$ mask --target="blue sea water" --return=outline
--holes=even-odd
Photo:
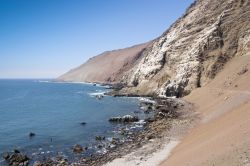
[[[135,115],[135,112],[140,111],[138,105],[138,99],[134,98],[119,98],[107,96],[99,100],[90,94],[107,91],[106,87],[94,86],[90,84],[64,83],[56,83],[48,81],[30,80],[0,80],[0,154],[14,149],[18,149],[30,155],[39,154],[54,154],[71,152],[72,145],[79,144],[83,146],[89,146],[95,142],[95,136],[99,135],[103,135],[107,137],[111,136],[117,128],[117,124],[108,123],[108,119],[113,116],[129,115]],[[36,134],[34,138],[29,138],[30,131]],[[86,122],[86,125],[81,125],[80,122]],[[145,118],[143,114],[140,114],[141,118]]]

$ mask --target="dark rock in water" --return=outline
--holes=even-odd
[[[73,151],[75,153],[82,153],[83,151],[83,147],[81,145],[77,144],[75,146],[74,144]]]
[[[155,107],[156,103],[155,101],[148,99],[146,99],[140,102],[140,109],[144,111],[144,113],[148,113],[156,109]]]
[[[137,110],[133,112],[136,114],[140,114],[142,112]]]
[[[14,149],[14,153],[20,153],[20,151],[16,149]]]
[[[135,122],[139,121],[139,118],[136,116],[126,115],[122,117],[112,117],[108,120],[111,122],[128,123],[131,122]]]
[[[30,138],[34,137],[36,134],[32,132],[30,132],[29,135]]]
[[[28,166],[29,160],[29,158],[25,155],[21,153],[18,151],[10,153],[5,153],[3,156],[3,157],[10,166]]]
[[[119,145],[117,144],[121,141],[120,140],[119,138],[112,138],[111,144],[115,145]]]
[[[82,125],[86,125],[88,123],[84,122],[79,123]]]
[[[111,122],[122,122],[122,117],[112,117],[108,120]]]
[[[100,136],[96,136],[95,139],[98,141],[105,140],[105,137]]]
[[[10,158],[10,154],[8,153],[4,153],[3,156],[4,159],[7,160]]]
[[[95,97],[100,100],[104,97],[102,94],[98,94],[100,95],[96,95]]]
[[[96,83],[94,83],[93,86],[96,86]]]
[[[135,116],[127,115],[126,115],[122,117],[123,122],[135,122],[139,121],[139,118]]]
[[[53,158],[45,158],[41,161],[37,161],[32,165],[35,166],[69,166],[68,162],[67,158],[66,160],[63,156],[57,156]]]
[[[63,157],[65,156],[55,156],[57,157],[49,158],[51,157],[47,158],[43,158],[42,161],[37,161],[32,165],[35,166],[68,166],[69,164],[67,159],[65,158]]]

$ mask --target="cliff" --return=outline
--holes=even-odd
[[[111,52],[107,52],[95,57],[84,64],[60,77],[60,79],[68,81],[111,82],[109,83],[121,82],[127,85],[120,93],[134,93],[148,95],[156,94],[162,96],[175,96],[179,97],[187,95],[194,89],[205,85],[210,82],[231,58],[237,56],[243,56],[250,51],[250,2],[246,0],[197,0],[187,9],[184,15],[180,18],[165,32],[158,38],[154,40],[149,44],[145,44],[129,48]]]
[[[165,96],[175,96],[179,97],[188,94],[194,89],[205,85],[215,76],[232,57],[237,56],[241,56],[245,54],[249,51],[250,40],[250,8],[249,1],[235,0],[197,0],[187,10],[185,14],[172,25],[163,35],[153,42],[152,46],[145,51],[142,60],[134,67],[130,70],[124,80],[129,85],[133,87],[126,90],[134,92],[148,94],[153,93]]]

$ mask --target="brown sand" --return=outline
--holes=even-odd
[[[174,149],[169,157],[160,165],[165,166],[223,166],[250,166],[250,54],[240,57],[236,57],[229,62],[213,81],[204,87],[197,89],[185,98],[186,100],[195,104],[197,111],[200,115],[201,119],[199,124],[183,137],[180,144]]]
[[[69,71],[58,78],[57,79],[57,80],[62,81],[85,82],[91,82],[108,83],[119,82],[123,73],[127,71],[129,69],[133,67],[133,65],[137,63],[141,56],[141,51],[148,46],[151,42],[147,42],[149,43],[146,43],[127,48],[105,52],[101,54],[89,59],[87,62],[76,68]]]

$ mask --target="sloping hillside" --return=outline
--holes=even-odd
[[[187,9],[186,13],[169,28],[161,37],[154,41],[144,54],[143,58],[127,75],[124,81],[135,88],[130,88],[124,91],[136,93],[149,94],[156,93],[165,96],[183,96],[189,93],[195,88],[206,85],[221,70],[228,60],[235,56],[239,56],[243,55],[250,50],[250,1],[242,0],[197,0]]]
[[[216,77],[211,83],[201,88],[195,90],[189,95],[185,97],[186,100],[195,104],[196,110],[200,115],[201,119],[199,124],[183,138],[181,142],[174,150],[168,159],[162,163],[162,166],[181,166],[185,165],[196,166],[209,166],[213,165],[217,166],[246,166],[250,165],[250,84],[250,54],[246,54],[246,55],[233,58]]]
[[[175,96],[179,97],[187,95],[194,89],[205,85],[210,82],[229,60],[235,56],[241,56],[250,51],[250,1],[244,0],[197,0],[187,9],[186,13],[171,26],[163,35],[149,43],[139,45],[124,49],[113,51],[109,51],[92,58],[81,66],[76,68],[61,76],[58,80],[69,81],[83,81],[92,82],[111,83],[122,82],[127,85],[120,93],[155,94],[162,96]]]
[[[110,83],[119,82],[124,72],[133,67],[138,61],[141,57],[141,53],[150,43],[151,42],[143,44],[142,44],[131,47],[128,48],[105,52],[90,59],[85,63],[78,67],[74,69],[73,69],[59,77],[57,80],[64,81],[68,81],[79,82],[77,81],[85,82],[89,82]]]
[[[184,15],[179,19],[164,33],[158,38],[149,43],[125,49],[104,53],[90,60],[84,64],[60,77],[61,80],[70,81],[111,82],[123,82],[126,86],[119,93],[128,93],[150,95],[155,94],[159,96],[173,96],[182,97],[189,102],[193,103],[200,118],[200,122],[188,133],[183,138],[180,143],[171,154],[162,164],[164,166],[181,166],[185,165],[196,166],[209,166],[213,165],[226,166],[232,165],[249,166],[250,162],[250,60],[250,0],[197,0],[189,7]]]

